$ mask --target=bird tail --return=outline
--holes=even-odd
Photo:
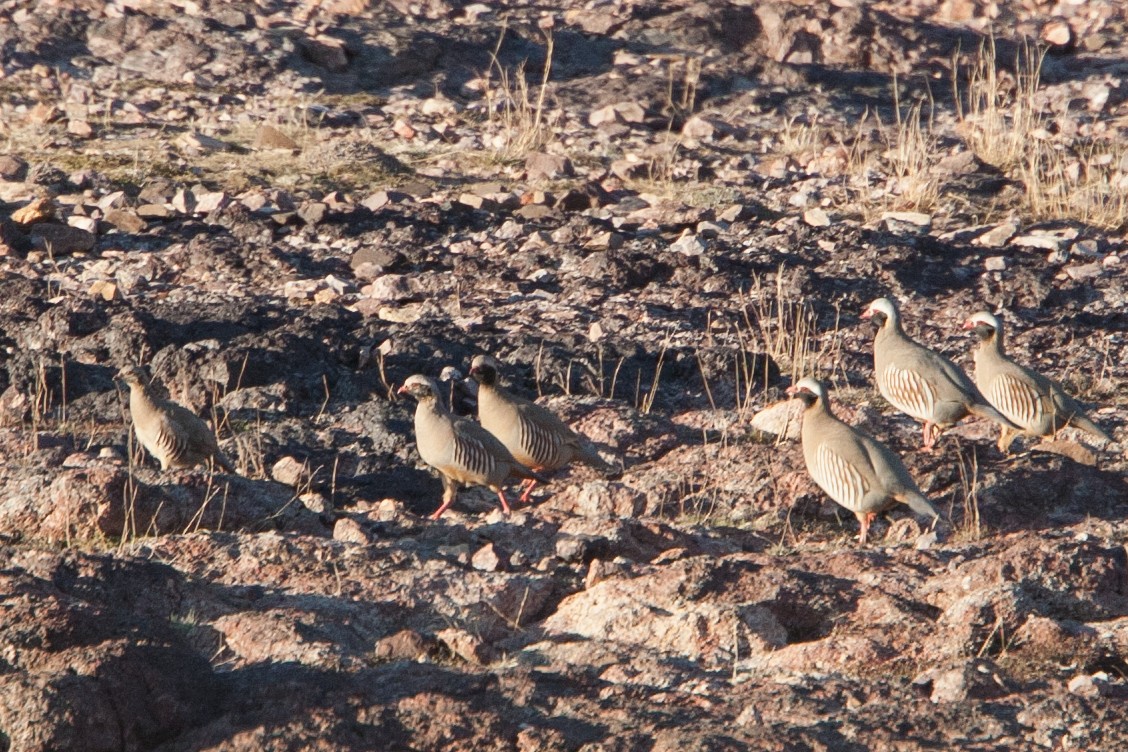
[[[976,416],[992,420],[1004,426],[1019,431],[1023,431],[1022,427],[1018,426],[993,407],[988,404],[979,402],[973,402],[969,407],[969,412]]]
[[[1078,413],[1071,417],[1069,424],[1101,439],[1107,442],[1113,442],[1113,438],[1085,415]]]
[[[511,476],[529,480],[534,480],[543,484],[547,484],[551,482],[547,477],[514,460],[511,466],[512,467]]]

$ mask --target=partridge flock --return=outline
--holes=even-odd
[[[609,475],[618,468],[601,457],[592,444],[546,408],[512,393],[499,382],[499,362],[488,354],[474,357],[467,380],[451,366],[444,370],[443,383],[423,375],[410,376],[398,391],[417,400],[414,420],[417,449],[422,460],[440,473],[444,490],[440,505],[429,518],[438,519],[453,503],[461,486],[482,485],[497,493],[503,512],[511,511],[502,485],[513,478],[522,481],[520,502],[527,502],[536,484],[549,482],[545,475],[578,461]],[[1000,424],[999,450],[1006,454],[1017,436],[1047,437],[1070,425],[1109,443],[1113,439],[1092,421],[1059,384],[1012,360],[1004,349],[1002,323],[986,310],[971,315],[962,326],[978,335],[974,382],[954,363],[905,334],[897,306],[889,298],[877,298],[860,315],[874,322],[874,378],[879,392],[892,406],[923,424],[923,451],[933,451],[942,432],[968,416],[982,417]],[[854,514],[860,523],[859,543],[865,546],[874,517],[900,503],[935,525],[939,515],[896,454],[871,436],[839,419],[830,408],[826,384],[806,377],[786,391],[804,404],[801,438],[804,461],[810,477],[834,501]],[[118,374],[130,387],[130,410],[138,442],[167,469],[209,464],[234,472],[207,424],[188,409],[158,396],[141,368],[127,367]],[[477,421],[466,417],[476,406]]]
[[[441,474],[444,490],[441,505],[431,516],[434,521],[453,504],[458,488],[463,485],[483,485],[497,493],[503,510],[508,513],[510,508],[501,485],[507,479],[516,478],[535,482],[544,478],[516,460],[503,443],[483,427],[466,418],[454,416],[445,405],[437,381],[426,376],[412,375],[398,391],[418,400],[414,418],[417,447],[421,458]]]
[[[1070,424],[1109,442],[1111,438],[1084,415],[1079,405],[1055,383],[1007,358],[1002,347],[1002,328],[998,318],[987,312],[976,313],[966,321],[963,328],[974,330],[982,342],[975,353],[976,383],[950,360],[916,342],[903,331],[897,306],[885,297],[872,301],[860,315],[873,321],[877,329],[874,341],[874,373],[878,390],[891,405],[923,423],[923,449],[931,452],[940,433],[971,414],[1000,424],[999,450],[1006,453],[1016,435],[1049,436]],[[801,433],[805,464],[811,478],[833,500],[856,515],[861,525],[859,544],[866,544],[870,524],[876,515],[901,501],[919,515],[937,521],[940,517],[921,492],[898,457],[878,441],[838,419],[830,410],[824,385],[812,379],[803,379],[787,391],[805,403]]]

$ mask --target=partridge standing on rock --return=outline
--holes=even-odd
[[[235,473],[235,469],[219,448],[214,433],[203,420],[186,408],[156,395],[143,369],[134,366],[123,368],[118,375],[130,388],[130,412],[137,438],[144,448],[160,462],[162,471],[171,468],[189,468],[201,464],[213,462],[229,472]]]
[[[497,493],[503,510],[508,513],[510,508],[500,484],[511,477],[546,482],[543,478],[518,462],[496,437],[471,420],[454,416],[445,406],[438,383],[434,379],[420,375],[409,376],[398,392],[413,396],[418,401],[414,419],[418,451],[424,461],[440,472],[444,488],[441,505],[429,518],[436,521],[451,505],[460,486],[465,484],[484,485]]]
[[[1003,426],[998,443],[999,450],[1006,453],[1017,434],[1039,437],[1050,436],[1068,425],[1074,426],[1106,441],[1112,442],[1112,438],[1085,415],[1080,405],[1054,381],[1018,364],[1007,356],[1004,349],[1002,324],[997,317],[986,311],[974,313],[964,324],[962,328],[972,330],[981,340],[974,354],[976,384],[994,407],[1016,425],[1017,430]]]
[[[875,381],[882,396],[896,408],[923,423],[923,448],[929,452],[942,431],[970,414],[990,419],[1012,429],[1018,428],[987,401],[963,371],[948,359],[926,348],[907,336],[902,328],[896,305],[886,297],[871,302],[861,315],[863,319],[872,319],[878,327],[874,342]]]
[[[570,428],[546,408],[512,394],[498,384],[498,362],[490,355],[478,355],[472,360],[470,374],[478,383],[478,415],[481,425],[500,440],[518,461],[539,472],[556,470],[576,460],[607,473],[614,473],[616,468],[602,459],[590,442]],[[527,501],[537,480],[525,482],[521,501]]]
[[[805,462],[808,472],[817,485],[837,503],[854,513],[860,524],[860,545],[866,545],[870,525],[877,514],[894,506],[896,502],[905,503],[917,514],[935,522],[940,516],[918,487],[897,455],[871,437],[837,418],[830,409],[825,386],[814,379],[804,378],[786,391],[805,403],[801,432],[801,438]]]

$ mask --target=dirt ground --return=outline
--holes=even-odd
[[[0,563],[0,751],[65,750],[934,750],[1119,750],[1128,746],[1128,454],[1128,287],[1128,11],[1118,2],[710,2],[631,0],[562,3],[419,1],[0,0]],[[873,329],[859,314],[882,295],[898,301],[907,332],[971,372],[975,337],[961,327],[979,309],[1000,315],[1012,357],[1063,383],[1114,441],[1071,430],[1000,453],[991,421],[965,419],[923,453],[919,425],[880,398],[873,381]],[[506,516],[488,489],[465,489],[441,520],[429,521],[443,489],[414,446],[413,403],[394,392],[413,373],[440,377],[458,412],[475,414],[470,359],[494,354],[512,391],[552,408],[622,470],[567,467]],[[786,388],[808,374],[827,381],[835,412],[896,450],[943,518],[934,532],[900,508],[878,519],[863,549],[856,520],[809,480]],[[209,420],[239,472],[161,471],[132,436],[127,395],[114,375],[142,363],[169,397]]]

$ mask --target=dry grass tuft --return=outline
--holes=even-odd
[[[551,128],[547,122],[545,110],[554,53],[554,38],[551,29],[543,29],[546,47],[545,60],[540,83],[535,90],[530,87],[523,62],[512,71],[501,65],[498,57],[507,29],[504,23],[492,54],[489,74],[483,77],[486,83],[484,91],[488,124],[499,130],[494,146],[497,158],[503,161],[515,160],[540,149],[551,139]]]
[[[1025,187],[1020,211],[1029,220],[1073,220],[1106,230],[1118,230],[1128,223],[1128,148],[1110,139],[1080,138],[1067,121],[1069,112],[1059,114],[1060,122],[1053,122],[1040,90],[1045,50],[1024,45],[1015,59],[1013,76],[1000,75],[994,39],[983,45],[970,69],[964,96],[957,88],[955,96],[958,113],[967,142],[981,160],[995,166]]]

